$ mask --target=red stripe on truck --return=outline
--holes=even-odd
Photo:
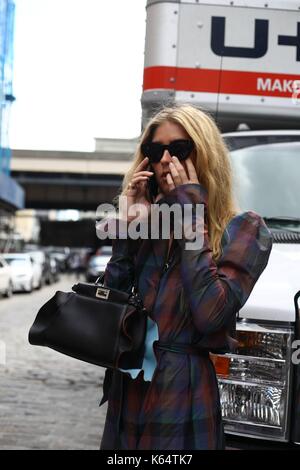
[[[179,91],[200,92],[251,95],[256,95],[280,97],[286,98],[291,97],[294,91],[292,85],[296,86],[296,92],[300,97],[300,75],[272,73],[251,72],[228,70],[223,70],[222,73],[216,69],[199,69],[159,66],[154,67],[148,67],[144,69],[144,73],[143,90],[168,89]]]

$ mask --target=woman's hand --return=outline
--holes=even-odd
[[[186,170],[184,167],[176,156],[172,156],[172,160],[169,164],[170,172],[172,173],[167,174],[167,181],[169,185],[169,189],[171,190],[180,185],[190,183],[190,184],[195,183],[199,183],[195,168],[190,157],[185,160]]]
[[[132,214],[129,215],[129,210],[132,205],[137,204],[142,204],[145,208],[145,212],[149,213],[151,205],[147,197],[147,188],[149,179],[153,174],[153,172],[146,169],[149,163],[148,157],[145,157],[142,161],[137,167],[135,172],[124,194],[127,196],[127,210],[128,208],[127,217],[128,221],[135,219],[139,214],[134,215]]]

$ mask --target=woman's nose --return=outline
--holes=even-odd
[[[161,159],[161,162],[164,163],[170,163],[172,161],[171,156],[168,150],[165,150]]]

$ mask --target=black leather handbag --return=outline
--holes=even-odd
[[[124,369],[141,368],[144,354],[144,343],[147,326],[147,312],[143,305],[141,299],[134,286],[130,294],[104,286],[97,278],[96,284],[80,282],[74,285],[71,292],[57,291],[54,296],[41,307],[29,332],[29,342],[33,345],[46,346],[59,352],[77,359],[100,366],[116,369],[120,368]]]

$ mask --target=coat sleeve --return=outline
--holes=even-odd
[[[272,246],[272,236],[262,217],[255,212],[251,211],[244,212],[233,217],[227,225],[222,237],[223,253],[217,262],[213,260],[211,245],[208,237],[207,210],[208,197],[206,189],[200,184],[184,184],[175,188],[169,193],[173,202],[177,201],[181,204],[203,204],[204,210],[204,218],[202,227],[204,228],[203,245],[198,249],[187,249],[185,237],[178,241],[181,247],[181,274],[185,295],[188,301],[193,321],[201,336],[212,335],[230,326],[235,318],[238,311],[245,303],[259,277],[267,265]],[[196,229],[195,215],[193,215],[193,229]]]
[[[134,282],[134,259],[137,252],[140,241],[139,239],[135,240],[128,238],[127,233],[127,224],[123,225],[118,223],[118,220],[102,219],[100,223],[97,224],[97,233],[101,232],[105,232],[110,239],[112,239],[112,256],[107,265],[104,277],[104,285],[110,287],[130,293]]]
[[[139,240],[132,240],[127,237],[127,225],[118,224],[118,219],[111,220],[105,218],[97,223],[96,230],[98,237],[102,232],[102,240],[104,232],[108,238],[112,240],[112,256],[107,265],[104,278],[104,285],[108,287],[124,291],[130,294],[134,280],[134,257],[138,248]],[[99,406],[103,404],[108,400],[113,383],[115,383],[118,390],[121,390],[122,379],[123,375],[120,371],[107,368],[105,372],[103,383],[103,392]]]

